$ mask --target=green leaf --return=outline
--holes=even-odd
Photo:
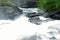
[[[50,11],[54,9],[59,9],[60,11],[60,0],[38,0],[37,3],[38,8],[42,8],[46,10]]]

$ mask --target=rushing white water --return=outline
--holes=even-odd
[[[38,34],[43,35],[47,35],[45,36],[49,38],[50,37],[52,36],[50,35],[46,32],[52,31],[47,28],[53,25],[57,25],[56,24],[60,23],[60,21],[55,20],[57,21],[52,21],[45,23],[47,22],[44,22],[40,25],[36,25],[29,22],[28,23],[28,18],[24,17],[26,16],[22,16],[17,19],[18,20],[12,21],[3,21],[5,20],[1,21],[0,22],[1,26],[0,24],[0,40],[22,40],[20,39],[26,36],[30,36],[35,34],[40,35]],[[58,33],[57,36],[55,35],[59,40],[60,36]],[[46,38],[42,40],[47,40],[47,38]],[[53,28],[52,30],[54,30]],[[1,24],[2,23],[4,24]],[[59,27],[58,26],[58,28],[59,28]]]

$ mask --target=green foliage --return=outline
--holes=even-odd
[[[54,10],[55,9],[59,9],[60,11],[60,0],[38,0],[37,5],[39,8],[42,8],[48,11]]]

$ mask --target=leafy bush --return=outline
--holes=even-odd
[[[37,4],[38,8],[42,8],[48,11],[55,10],[56,9],[60,10],[60,0],[38,0]]]

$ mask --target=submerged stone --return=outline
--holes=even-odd
[[[23,38],[22,40],[41,40],[41,37],[37,36],[38,35],[34,35],[32,36]]]
[[[53,37],[51,38],[49,39],[51,40],[58,40],[54,37]]]
[[[40,25],[41,21],[42,22],[39,18],[40,17],[34,17],[29,19],[30,22],[35,24]]]

